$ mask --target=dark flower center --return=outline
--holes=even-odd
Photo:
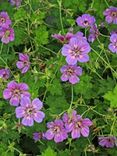
[[[88,26],[89,24],[87,20],[85,20],[84,23],[85,26]]]
[[[36,112],[32,105],[30,106],[28,106],[25,110],[25,112],[27,116],[34,115],[35,111]]]
[[[16,95],[20,96],[21,92],[20,90],[16,89],[13,91],[14,96],[15,95],[16,97]]]
[[[73,76],[74,70],[71,68],[69,68],[67,71],[67,75],[71,76],[72,74]]]
[[[83,122],[80,121],[76,122],[75,127],[76,128],[81,128],[82,124],[82,123]]]
[[[27,61],[22,62],[24,63],[24,66],[28,66],[29,64],[29,62]]]
[[[0,22],[5,23],[6,20],[4,19],[6,18],[0,17]]]
[[[113,17],[117,17],[117,12],[112,12],[111,15]]]
[[[60,127],[59,126],[55,126],[53,131],[56,133],[59,133],[60,131]]]

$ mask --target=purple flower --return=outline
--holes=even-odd
[[[10,77],[10,73],[9,69],[0,69],[0,78],[5,79],[5,80],[9,78]]]
[[[62,74],[61,79],[63,81],[68,81],[69,79],[69,82],[73,84],[78,83],[80,79],[79,78],[78,76],[82,75],[82,68],[80,66],[74,65],[64,65],[60,70]]]
[[[19,60],[21,61],[17,61],[16,65],[17,67],[17,68],[21,69],[21,73],[25,73],[29,70],[30,66],[29,56],[26,54],[24,54],[20,53],[19,56]]]
[[[110,38],[111,43],[110,43],[108,47],[110,51],[114,52],[112,53],[117,53],[117,34],[112,34]]]
[[[112,35],[113,34],[117,34],[117,30],[113,30],[110,34]]]
[[[71,37],[75,36],[71,33],[69,31],[66,35],[56,34],[52,35],[52,37],[58,40],[63,43],[68,43],[71,38]]]
[[[11,2],[11,5],[15,6],[14,5],[17,7],[19,7],[21,4],[22,0],[9,0],[10,4]]]
[[[90,29],[90,33],[88,39],[89,42],[94,42],[95,40],[99,35],[99,31],[96,24],[95,24],[93,25],[92,25]]]
[[[46,139],[50,140],[55,139],[53,140],[57,143],[61,142],[66,139],[67,139],[68,136],[66,131],[64,127],[64,124],[62,120],[58,119],[58,120],[53,121],[55,122],[51,122],[47,123],[47,127],[49,128],[45,133],[45,135]]]
[[[117,7],[112,7],[112,6],[108,8],[104,11],[103,15],[104,14],[105,17],[106,15],[106,21],[109,23],[117,24]]]
[[[36,141],[40,140],[44,138],[44,133],[42,132],[37,132],[33,133],[33,139]]]
[[[12,41],[14,41],[14,30],[11,28],[9,28],[5,29],[7,28],[3,28],[1,29],[0,30],[0,36],[1,40],[3,43],[7,44]]]
[[[117,138],[112,136],[107,137],[101,136],[97,139],[99,140],[99,145],[103,147],[110,148],[114,148],[112,147],[117,146],[116,142],[117,144]]]
[[[95,18],[89,14],[82,14],[84,15],[80,16],[76,19],[76,23],[81,27],[85,28],[89,27],[95,23]]]
[[[14,106],[18,106],[22,98],[29,97],[30,97],[30,93],[28,91],[28,85],[24,83],[17,83],[14,81],[10,81],[12,82],[8,83],[7,88],[3,91],[3,95],[4,99],[9,100],[10,100],[10,104]]]
[[[73,139],[79,138],[81,135],[85,137],[88,137],[89,133],[89,128],[92,124],[92,121],[91,120],[87,118],[83,119],[80,115],[76,115],[76,112],[73,112],[71,117],[70,115],[69,117],[69,115],[65,117],[64,115],[63,118],[63,119],[65,123],[66,129],[68,132],[71,132],[71,135]]]
[[[41,111],[39,110],[43,107],[43,103],[37,98],[36,98],[31,102],[30,98],[26,97],[27,98],[22,98],[20,104],[22,106],[17,107],[15,113],[16,111],[16,117],[18,118],[22,118],[22,119],[21,123],[26,126],[33,126],[34,122],[34,121],[38,123],[41,123],[43,120],[45,116],[45,114]]]
[[[87,41],[87,39],[82,32],[78,31],[74,36],[74,37],[79,38],[77,39],[83,42]]]
[[[7,13],[7,12],[2,11],[1,13],[0,11],[0,27],[5,28],[9,28],[10,24],[11,26],[11,21]]]
[[[73,65],[74,65],[78,62],[76,61],[81,62],[85,62],[89,61],[89,58],[88,53],[89,53],[91,49],[89,44],[86,40],[82,39],[84,40],[79,40],[78,37],[72,37],[70,40],[69,44],[65,44],[62,49],[62,52],[63,56],[66,56],[66,60],[68,64]]]
[[[76,123],[77,119],[77,113],[74,109],[70,114],[64,113],[63,117],[62,118],[65,124],[65,129],[66,127],[67,132],[71,132],[73,128],[74,124],[75,121]]]

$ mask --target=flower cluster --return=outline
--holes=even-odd
[[[58,143],[63,141],[68,138],[68,133],[71,133],[72,138],[75,139],[81,137],[81,135],[84,137],[88,137],[89,135],[89,128],[92,124],[92,121],[90,119],[86,118],[84,119],[79,115],[77,113],[74,109],[71,114],[69,114],[65,113],[62,118],[62,120],[60,119],[58,119],[52,122],[47,123],[47,128],[49,129],[45,132],[45,136],[47,140],[52,140],[53,138],[55,142]]]
[[[16,64],[17,68],[19,68],[20,69],[22,74],[26,73],[29,69],[30,67],[30,65],[29,56],[26,54],[19,53],[19,62],[18,60]]]
[[[21,5],[22,0],[10,0],[8,1],[12,4],[11,5],[18,7]]]
[[[117,146],[117,138],[112,136],[104,137],[105,136],[101,136],[97,139],[99,139],[99,145],[103,147],[110,148],[114,148],[112,147]]]
[[[70,39],[68,43],[63,45],[62,50],[61,52],[63,56],[66,56],[66,61],[68,65],[64,65],[61,69],[61,74],[62,72],[61,80],[63,81],[67,81],[68,79],[70,83],[75,84],[79,82],[79,78],[76,76],[80,76],[82,73],[82,68],[79,66],[77,66],[77,62],[88,62],[89,60],[89,58],[88,53],[89,53],[91,49],[89,43],[87,41],[86,37],[84,37],[82,32],[77,32],[77,33],[73,35]]]
[[[7,44],[12,41],[14,40],[14,31],[12,27],[11,29],[11,23],[12,23],[7,13],[7,12],[2,11],[1,13],[0,11],[0,38],[3,43]]]

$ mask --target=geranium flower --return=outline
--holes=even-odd
[[[47,123],[47,127],[49,128],[45,133],[45,135],[46,139],[50,140],[55,139],[53,140],[57,143],[64,141],[66,139],[67,139],[68,136],[64,126],[64,124],[62,120],[58,119],[58,120],[53,121],[55,122],[51,122]]]
[[[29,70],[30,66],[29,56],[26,54],[24,54],[20,53],[19,56],[19,62],[18,60],[16,64],[17,68],[21,69],[21,73],[25,73]]]
[[[80,66],[74,65],[64,65],[60,70],[62,74],[61,79],[63,81],[68,81],[73,84],[74,84],[78,83],[80,79],[78,78],[80,77],[77,77],[82,75],[82,68]]]
[[[69,32],[65,35],[57,34],[53,34],[52,37],[58,40],[62,43],[68,43],[71,38],[71,37],[75,36],[71,33]]]
[[[10,24],[11,26],[11,21],[7,13],[7,12],[2,11],[1,13],[0,11],[0,27],[5,28],[9,28]]]
[[[117,53],[117,34],[115,33],[111,35],[110,40],[111,42],[108,47],[110,51],[114,52],[112,53]]]
[[[11,2],[11,5],[15,6],[14,5],[17,7],[19,7],[21,4],[22,0],[9,0],[10,4]]]
[[[112,136],[104,137],[105,136],[101,136],[97,139],[99,140],[99,145],[103,147],[110,148],[114,148],[112,147],[117,146],[117,138]]]
[[[18,118],[22,118],[22,119],[21,123],[26,126],[33,126],[34,122],[34,121],[40,123],[42,122],[45,116],[45,114],[41,111],[40,111],[43,106],[43,103],[37,98],[36,98],[31,102],[30,98],[25,97],[27,98],[22,98],[20,104],[20,106],[16,108],[16,117]]]
[[[14,106],[18,106],[20,103],[22,98],[29,97],[30,97],[30,93],[28,92],[28,88],[29,89],[27,84],[23,83],[17,83],[14,81],[10,81],[12,82],[8,83],[7,88],[3,91],[3,95],[4,99],[9,100],[10,100],[10,104]]]
[[[5,79],[5,80],[9,78],[10,77],[10,73],[9,69],[0,69],[0,78]]]
[[[74,110],[71,115],[65,115],[63,116],[63,120],[65,123],[66,130],[69,132],[71,132],[71,135],[73,139],[79,138],[81,135],[85,137],[88,137],[89,133],[89,127],[92,125],[92,121],[91,120],[87,118],[83,119],[79,114],[78,116]]]
[[[90,29],[90,33],[88,37],[88,41],[90,42],[94,42],[95,40],[95,38],[96,40],[99,35],[99,31],[96,24],[94,25],[92,25]]]
[[[84,15],[80,16],[76,19],[76,23],[81,27],[86,28],[92,26],[95,22],[95,18],[89,14],[82,14]]]
[[[89,61],[89,58],[88,53],[89,53],[91,49],[89,43],[85,40],[79,40],[78,37],[72,37],[70,40],[69,44],[65,44],[62,49],[62,55],[65,56],[66,56],[66,60],[69,65],[74,65],[78,62],[85,62]]]
[[[117,7],[112,7],[112,6],[108,8],[103,12],[105,13],[103,13],[106,18],[106,20],[110,25],[110,23],[117,24]]]
[[[5,29],[7,28],[3,28],[1,29],[0,30],[0,36],[1,40],[3,43],[7,44],[12,41],[14,41],[14,30],[11,28],[9,28]]]

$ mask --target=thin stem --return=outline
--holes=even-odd
[[[73,100],[74,96],[73,91],[73,84],[71,87],[71,101],[70,108],[72,108]]]
[[[107,6],[110,7],[107,1],[108,0],[104,0]]]
[[[63,25],[62,16],[62,10],[61,5],[62,7],[62,0],[58,0],[59,10],[59,14],[60,22],[63,35],[64,34],[65,34]]]
[[[104,57],[101,57],[95,49],[91,48],[100,58],[112,71],[117,75],[117,73],[111,66],[111,65],[106,62],[103,58]]]
[[[3,48],[3,43],[1,44],[0,55],[1,55]]]
[[[51,52],[56,55],[58,54],[56,53],[50,49],[41,45],[40,46],[40,47],[46,50]]]

